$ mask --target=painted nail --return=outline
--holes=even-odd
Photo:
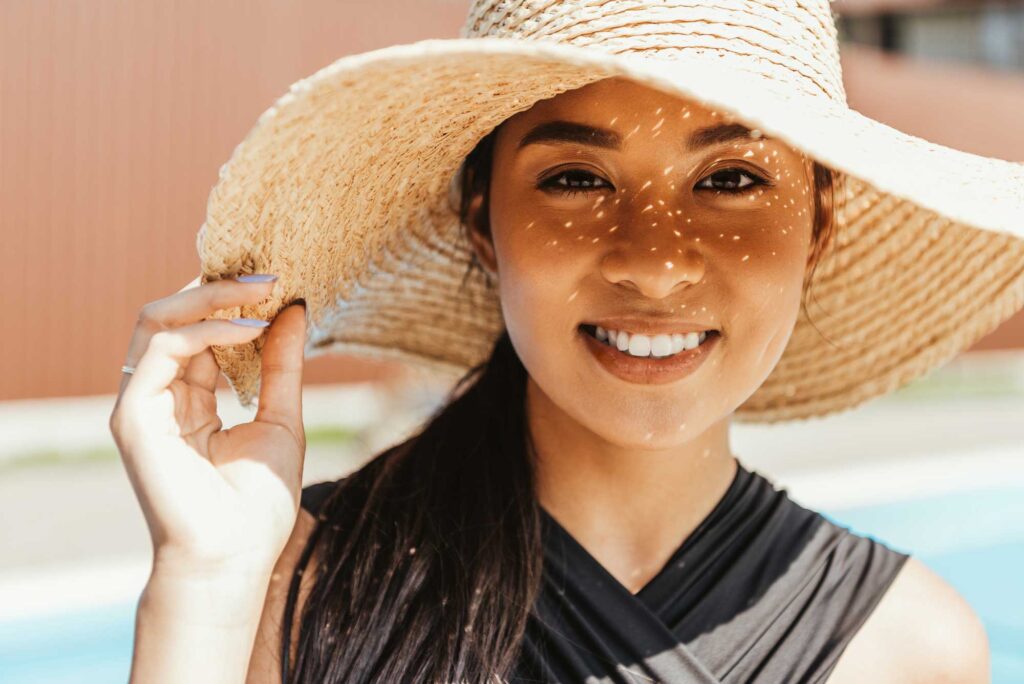
[[[258,283],[273,282],[277,280],[278,276],[271,274],[247,274],[243,275],[237,276],[236,280],[245,283]]]
[[[266,327],[271,323],[267,321],[249,318],[234,318],[229,321],[239,325],[250,327],[255,327],[259,328]]]

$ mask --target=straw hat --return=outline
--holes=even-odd
[[[740,421],[767,422],[805,418],[847,409],[920,376],[967,347],[1024,306],[1024,164],[976,156],[928,142],[872,120],[846,106],[833,14],[827,0],[775,0],[771,2],[662,0],[476,0],[458,39],[427,40],[345,57],[299,81],[265,113],[221,168],[198,239],[203,282],[257,271],[280,275],[273,297],[261,305],[218,311],[218,318],[240,315],[269,319],[298,296],[307,301],[307,356],[333,351],[407,360],[452,380],[487,356],[503,325],[498,296],[477,270],[465,277],[472,250],[461,233],[457,214],[459,165],[478,140],[507,118],[539,101],[600,79],[618,75],[706,105],[784,142],[835,171],[843,182],[835,211],[836,242],[814,273],[811,322],[802,314],[773,374],[736,412]],[[261,337],[250,345],[214,349],[215,357],[244,405],[258,396]]]

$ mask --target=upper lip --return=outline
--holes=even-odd
[[[582,325],[594,325],[599,326],[607,330],[626,331],[630,333],[649,335],[712,331],[717,329],[712,326],[702,323],[693,321],[670,319],[656,319],[625,316],[627,317],[613,317],[584,321]]]

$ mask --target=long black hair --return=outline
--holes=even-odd
[[[541,580],[542,560],[540,516],[534,490],[534,454],[525,417],[526,372],[505,330],[498,338],[487,361],[469,371],[417,435],[383,452],[340,482],[323,506],[318,522],[296,571],[296,581],[315,549],[320,553],[314,578],[301,614],[294,667],[289,667],[289,646],[297,582],[293,582],[282,627],[282,672],[286,682],[501,682],[510,676]],[[462,164],[460,213],[464,229],[489,234],[487,202],[496,129],[480,140]],[[821,250],[831,237],[833,172],[815,162],[815,250]],[[473,197],[482,199],[478,211],[470,211]],[[481,268],[475,257],[468,268]]]

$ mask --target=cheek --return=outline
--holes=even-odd
[[[736,307],[732,313],[735,334],[732,342],[742,350],[742,355],[752,367],[751,371],[758,377],[766,376],[778,361],[791,335],[799,311],[810,236],[810,225],[804,216],[787,216],[756,229],[755,235],[763,236],[747,249],[739,248],[740,240],[723,257],[736,293],[735,301]]]
[[[528,350],[537,347],[548,349],[547,354],[557,353],[553,343],[560,339],[563,347],[566,335],[574,332],[577,321],[573,312],[578,310],[581,283],[588,261],[585,248],[570,243],[575,233],[556,229],[535,219],[519,219],[516,226],[506,221],[493,234],[498,267],[498,283],[503,314],[510,333]]]

